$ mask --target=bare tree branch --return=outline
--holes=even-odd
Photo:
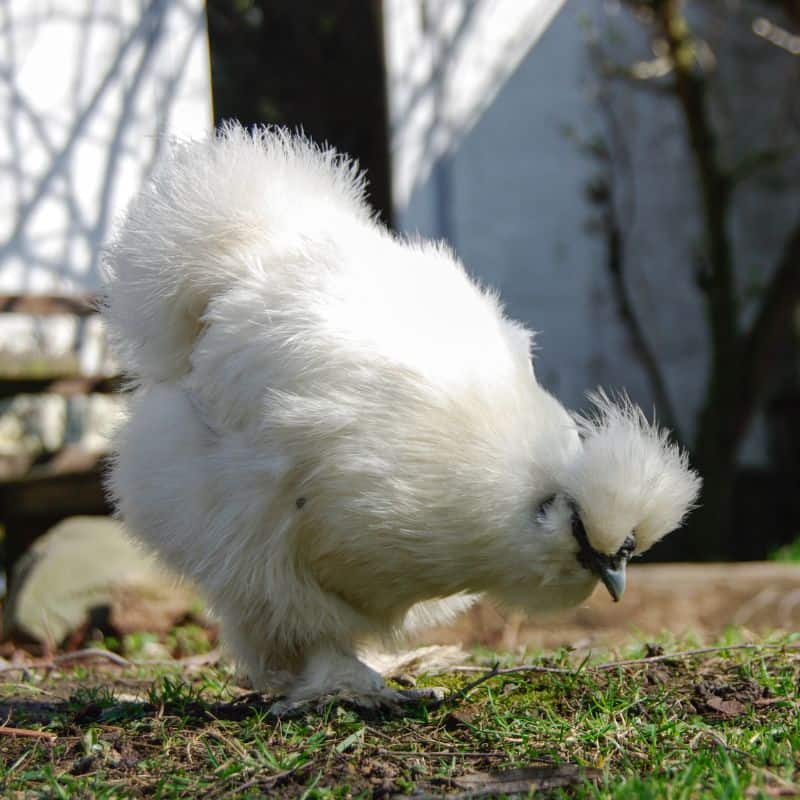
[[[694,170],[704,235],[698,284],[703,292],[710,346],[710,368],[693,450],[705,480],[701,508],[691,522],[698,535],[685,540],[687,554],[694,543],[703,542],[704,556],[722,552],[725,536],[732,522],[733,488],[738,450],[755,413],[764,398],[790,332],[791,316],[800,301],[800,219],[792,228],[749,329],[745,329],[741,314],[730,225],[732,195],[740,184],[760,169],[769,168],[789,159],[797,148],[767,148],[747,155],[729,169],[722,160],[709,100],[712,89],[703,56],[704,45],[694,34],[683,12],[684,0],[622,0],[654,28],[651,33],[664,41],[672,68],[669,72],[670,87],[681,111]],[[615,293],[622,317],[634,312],[624,279],[624,263],[616,265],[614,234],[610,238],[610,271],[615,282]],[[635,87],[632,75],[606,75],[611,80],[623,80]],[[791,8],[800,10],[800,1],[791,0]],[[652,78],[658,77],[654,66]]]
[[[787,156],[786,152],[766,151],[755,154],[741,163],[731,176],[719,164],[716,142],[706,103],[707,82],[694,66],[692,35],[680,11],[680,0],[662,0],[659,6],[658,18],[674,64],[677,95],[683,108],[696,168],[702,191],[704,213],[709,239],[709,274],[705,284],[708,296],[713,351],[711,384],[709,398],[722,398],[731,407],[730,420],[717,430],[717,444],[734,452],[744,435],[767,385],[779,347],[789,324],[792,311],[800,297],[800,221],[790,233],[755,322],[745,335],[740,330],[738,303],[727,219],[733,186],[757,169],[779,162]],[[720,417],[720,409],[715,407],[711,410],[716,417]]]
[[[607,87],[601,87],[598,105],[605,120],[609,140],[607,144],[610,150],[603,189],[594,199],[602,208],[602,224],[606,247],[606,266],[611,281],[612,293],[620,319],[627,331],[631,346],[648,379],[661,422],[670,429],[678,439],[682,440],[677,418],[659,361],[648,340],[635,308],[626,277],[626,236],[618,208],[617,186],[615,164],[627,175],[631,184],[627,227],[631,226],[636,204],[632,184],[632,169],[629,150],[619,122],[614,112],[613,102]],[[597,44],[592,44],[589,49],[597,74],[607,78],[609,74],[603,69],[607,61]]]
[[[719,163],[717,140],[709,115],[707,104],[707,83],[704,76],[697,71],[694,54],[694,40],[687,23],[680,10],[681,0],[662,0],[657,5],[657,17],[674,66],[677,95],[682,107],[702,197],[702,205],[708,239],[708,276],[702,283],[708,298],[714,366],[718,373],[711,378],[724,386],[735,385],[735,378],[728,368],[736,363],[738,343],[738,303],[735,286],[730,238],[727,225],[731,191],[729,178]]]
[[[768,148],[750,153],[730,169],[729,179],[734,187],[750,178],[759,171],[778,166],[784,163],[797,152],[797,148]]]
[[[606,61],[601,65],[601,74],[608,79],[622,82],[634,89],[655,94],[671,96],[675,93],[676,89],[673,82],[663,82],[662,78],[671,73],[671,63],[669,72],[663,73],[656,71],[662,60],[660,59],[656,62],[640,62],[638,71],[632,67],[627,67]],[[643,64],[653,64],[653,74],[648,75]]]
[[[614,298],[616,302],[619,315],[628,332],[631,345],[649,380],[659,414],[660,422],[673,431],[674,435],[682,442],[682,438],[676,416],[658,360],[648,342],[634,307],[624,274],[625,259],[623,235],[616,215],[612,196],[609,200],[604,223],[606,231],[607,249],[606,265],[611,279]]]

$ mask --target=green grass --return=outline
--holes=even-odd
[[[796,562],[800,561],[800,536],[793,541],[776,549],[769,554],[769,559],[774,561],[789,562]]]
[[[615,652],[594,652],[590,659],[568,651],[526,656],[527,663],[570,670],[564,673],[527,672],[493,676],[461,698],[432,709],[419,707],[401,719],[363,719],[351,710],[333,705],[297,720],[277,721],[267,715],[268,700],[249,697],[235,686],[231,670],[225,664],[189,670],[167,665],[120,667],[94,665],[0,675],[0,713],[10,726],[54,734],[51,740],[0,735],[0,793],[3,797],[102,798],[137,797],[180,798],[264,797],[355,798],[390,797],[416,792],[428,797],[459,793],[458,776],[478,771],[570,763],[599,770],[597,779],[554,790],[544,796],[591,798],[721,798],[789,796],[800,794],[800,636],[764,641],[754,649],[733,649],[686,658],[598,670],[598,663],[695,647],[697,642],[664,640],[658,646],[633,643]],[[459,673],[420,679],[420,685],[444,685],[456,694],[477,676]],[[733,647],[743,636],[734,630],[721,644]],[[521,662],[504,655],[501,663]]]

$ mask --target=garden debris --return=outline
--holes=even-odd
[[[750,707],[759,702],[763,705],[764,700],[770,701],[768,690],[752,680],[743,681],[733,684],[700,682],[695,688],[695,695],[693,703],[698,712],[702,714],[721,715],[725,717],[735,717],[745,713]]]
[[[596,769],[583,767],[577,764],[565,763],[558,765],[537,765],[506,770],[472,773],[453,779],[453,783],[461,789],[466,789],[470,798],[518,794],[527,795],[531,792],[561,788],[578,784],[588,780],[599,780],[602,776],[602,772]]]

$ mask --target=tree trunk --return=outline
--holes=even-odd
[[[718,396],[712,384],[707,396],[704,408],[700,416],[699,434],[694,451],[696,466],[703,478],[703,485],[699,507],[690,518],[684,545],[685,557],[689,560],[716,560],[723,558],[730,549],[724,545],[732,536],[734,495],[733,490],[737,464],[737,445],[728,434],[731,422],[730,399],[723,394]]]
[[[693,37],[681,9],[681,0],[661,0],[658,13],[661,30],[668,46],[675,76],[675,91],[682,109],[699,188],[705,235],[705,261],[698,271],[698,284],[705,294],[711,344],[709,381],[703,408],[700,414],[694,454],[704,481],[700,509],[691,517],[690,536],[685,542],[689,555],[711,558],[720,557],[724,552],[723,542],[729,533],[732,519],[733,479],[735,472],[739,437],[735,433],[735,410],[741,385],[741,340],[738,323],[738,301],[734,275],[734,265],[728,225],[732,183],[719,162],[718,147],[707,104],[707,81],[695,62]]]

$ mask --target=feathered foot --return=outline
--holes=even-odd
[[[321,713],[330,705],[340,705],[350,708],[365,716],[403,716],[413,707],[423,704],[434,705],[443,701],[447,692],[441,687],[430,687],[415,689],[399,690],[383,687],[379,691],[363,694],[355,694],[339,692],[305,700],[294,700],[290,697],[273,704],[268,712],[272,715],[283,718],[295,717],[314,712]]]
[[[270,710],[271,715],[282,717],[299,715],[310,711],[324,708],[329,703],[340,703],[365,713],[401,714],[411,705],[432,701],[439,702],[444,696],[444,689],[420,689],[396,690],[386,687],[380,674],[359,660],[355,655],[330,647],[320,647],[309,655],[304,669],[292,686],[286,697],[273,705]]]

